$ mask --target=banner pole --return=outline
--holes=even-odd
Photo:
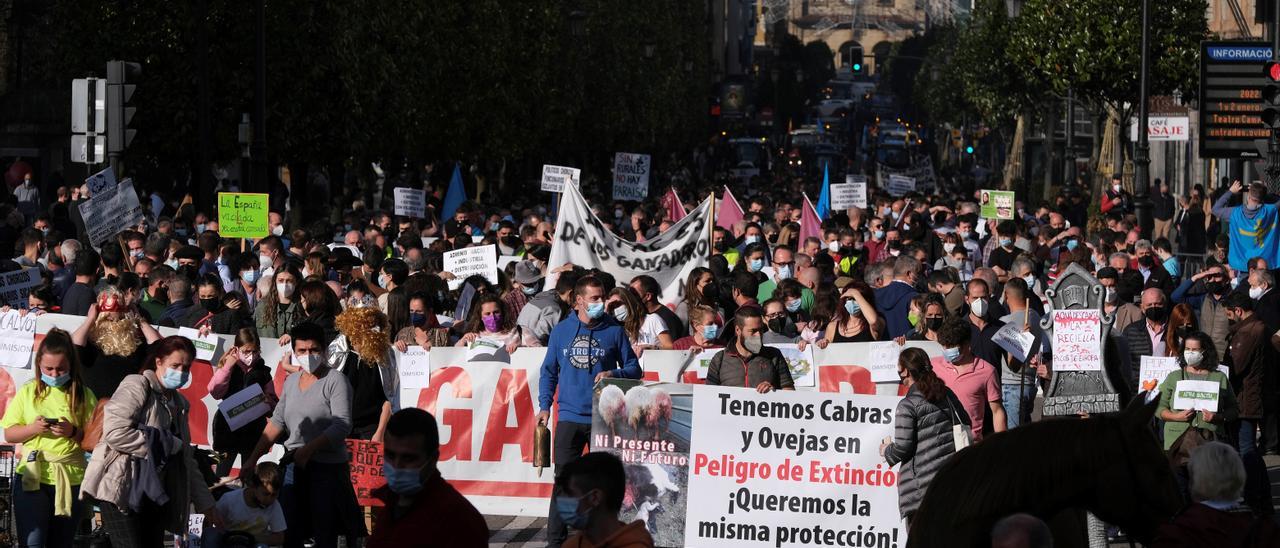
[[[716,202],[714,188],[710,193],[709,199],[711,200],[710,213],[710,218],[709,222],[711,226],[707,233],[708,243],[708,250],[709,256],[714,250],[714,228],[718,225],[716,215]]]

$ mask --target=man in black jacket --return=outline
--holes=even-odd
[[[1169,313],[1166,295],[1158,289],[1151,288],[1142,291],[1141,306],[1145,320],[1134,322],[1124,329],[1123,337],[1127,345],[1130,363],[1128,368],[1122,368],[1122,373],[1127,376],[1129,394],[1137,394],[1137,382],[1141,356],[1151,356],[1162,357],[1166,355],[1165,335]]]

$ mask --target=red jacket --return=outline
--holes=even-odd
[[[401,515],[393,515],[391,510],[397,506],[400,497],[385,486],[374,491],[373,495],[386,504],[376,510],[375,526],[365,545],[369,548],[483,548],[488,546],[489,533],[483,516],[456,490],[438,475],[427,481],[422,491],[417,494],[408,510]]]

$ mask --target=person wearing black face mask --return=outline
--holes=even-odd
[[[1121,368],[1131,394],[1136,394],[1138,389],[1137,382],[1141,356],[1167,356],[1166,332],[1168,316],[1168,299],[1159,289],[1151,288],[1143,291],[1141,298],[1141,307],[1146,320],[1134,322],[1124,329],[1123,335],[1128,343],[1130,363],[1128,368]]]
[[[207,273],[199,278],[196,285],[198,303],[190,309],[178,324],[181,326],[218,334],[233,335],[242,327],[252,327],[252,321],[247,307],[240,298],[235,296],[225,297],[223,292],[220,278],[215,273]]]
[[[418,292],[409,297],[409,325],[401,329],[396,335],[394,346],[403,353],[410,346],[421,346],[425,351],[434,346],[450,346],[449,330],[440,326],[435,314],[431,306],[431,300],[426,293]]]
[[[1226,269],[1221,265],[1213,265],[1184,280],[1172,294],[1172,301],[1186,303],[1199,312],[1199,329],[1209,335],[1216,348],[1227,348],[1227,338],[1229,327],[1224,301],[1231,292]]]
[[[918,297],[923,314],[911,331],[904,336],[904,341],[932,341],[937,342],[938,331],[947,315],[947,309],[943,300],[938,294],[927,294]]]

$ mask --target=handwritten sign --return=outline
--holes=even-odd
[[[1140,356],[1139,387],[1140,391],[1147,391],[1156,390],[1169,374],[1180,369],[1179,360],[1175,357]]]
[[[264,193],[218,193],[219,232],[222,237],[231,238],[264,238],[270,234],[268,223],[269,195]]]
[[[350,480],[355,491],[358,503],[362,506],[383,506],[383,502],[372,495],[373,491],[385,485],[386,481],[383,475],[383,443],[370,441],[347,439],[346,446],[351,455],[350,470]]]
[[[401,187],[393,189],[394,199],[394,215],[420,219],[425,218],[426,203],[425,191],[420,189],[414,189]]]
[[[39,267],[31,267],[26,269],[0,274],[0,300],[14,308],[27,308],[30,290],[42,283]]]
[[[901,196],[916,190],[916,178],[895,174],[889,176],[886,188],[887,192],[894,196]]]
[[[1173,405],[1173,409],[1182,410],[1192,409],[1213,412],[1218,412],[1218,400],[1221,386],[1219,382],[1198,380],[1181,380],[1175,383]]]
[[[405,352],[395,351],[401,387],[403,389],[425,389],[430,387],[430,375],[429,352],[422,347],[414,345],[407,348]]]
[[[1029,331],[1023,331],[1023,325],[1019,322],[1007,324],[996,332],[992,339],[1000,347],[1010,353],[1013,358],[1024,363],[1027,359],[1035,340],[1035,335]]]
[[[201,337],[197,329],[183,327],[178,329],[178,334],[191,340],[196,350],[195,359],[213,363],[221,340],[217,335],[212,333],[205,337]]]
[[[457,290],[467,278],[474,275],[484,276],[492,284],[497,285],[497,258],[495,245],[485,245],[487,246],[472,247],[446,252],[443,261],[444,270],[453,274],[456,278],[448,282],[450,290]]]
[[[226,420],[230,430],[235,431],[261,417],[267,414],[271,409],[266,397],[260,385],[255,383],[250,383],[247,387],[219,402],[218,409]],[[239,367],[233,364],[227,367]]]
[[[541,191],[554,192],[563,192],[564,185],[567,183],[578,186],[580,179],[580,169],[575,168],[551,165],[544,165],[542,170],[541,187]]]
[[[649,155],[618,152],[615,156],[613,175],[613,200],[618,201],[642,201],[646,199],[649,185],[649,179],[651,164]]]
[[[17,310],[11,310],[0,316],[0,366],[23,369],[30,367],[37,323],[35,314],[22,314]]]
[[[870,372],[872,382],[901,382],[897,370],[897,364],[902,348],[898,343],[891,341],[871,343],[867,368]]]
[[[1101,371],[1101,310],[1092,310],[1057,310],[1053,312],[1053,333],[1052,344],[1054,361],[1053,366],[1056,371]]]

